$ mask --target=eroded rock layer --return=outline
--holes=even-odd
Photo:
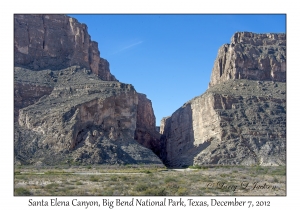
[[[286,34],[258,34],[247,32],[238,32],[240,33],[235,33],[231,40],[231,44],[225,44],[219,49],[217,57],[215,61],[211,76],[211,80],[208,86],[212,86],[230,79],[241,79],[262,80],[266,80],[284,82],[286,81]]]
[[[30,160],[34,162],[39,161],[47,164],[68,163],[76,162],[90,164],[90,163],[107,164],[144,163],[161,164],[160,160],[151,150],[144,147],[134,140],[137,126],[137,112],[139,101],[138,94],[132,85],[125,84],[114,81],[102,81],[97,76],[78,66],[74,66],[66,69],[53,71],[48,70],[40,71],[39,78],[36,78],[36,72],[25,69],[19,69],[15,71],[15,77],[18,78],[23,74],[27,74],[27,80],[37,81],[41,83],[42,78],[47,80],[49,73],[56,79],[56,83],[53,88],[50,94],[39,98],[36,102],[19,110],[19,119],[15,126],[15,152],[19,160]],[[141,123],[140,127],[146,127]],[[40,76],[45,74],[45,78]]]
[[[112,81],[116,80],[114,76],[110,73],[108,62],[104,59],[100,57],[100,53],[98,49],[98,43],[91,40],[90,36],[87,31],[87,26],[80,23],[75,19],[65,15],[14,15],[14,62],[15,66],[25,67],[32,70],[44,70],[46,69],[57,70],[77,65],[89,69],[103,80]]]
[[[219,164],[266,165],[285,165],[286,158],[286,67],[285,34],[256,34],[246,32],[234,34],[230,45],[228,44],[221,47],[214,65],[209,88],[204,94],[186,103],[169,117],[162,119],[160,129],[162,145],[161,156],[166,165],[172,167],[179,167],[193,165]]]

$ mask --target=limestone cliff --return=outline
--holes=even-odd
[[[286,34],[258,34],[247,32],[238,32],[233,35],[230,44],[225,44],[219,49],[217,57],[215,61],[211,76],[210,86],[223,82],[229,79],[241,79],[262,80],[266,80],[284,82],[286,81]]]
[[[100,53],[98,49],[98,43],[93,41],[88,33],[86,25],[79,23],[76,19],[63,15],[14,15],[14,66],[26,67],[32,70],[44,70],[46,69],[57,70],[73,66],[80,66],[89,69],[103,80],[112,81],[116,80],[114,76],[110,73],[108,62],[104,59],[100,57]]]
[[[150,140],[159,138],[153,130],[155,119],[151,103],[144,94],[138,94],[132,85],[120,83],[110,74],[109,63],[101,57],[96,42],[91,41],[86,25],[80,23],[76,20],[64,15],[15,15],[15,47],[14,90],[14,106],[15,126],[14,149],[16,162],[25,164],[40,161],[47,165],[64,164],[133,164],[140,163],[161,164],[161,160],[151,151],[148,144],[139,144],[140,140],[144,141],[146,134],[150,136]],[[144,133],[141,138],[135,135],[140,132]]]
[[[158,131],[156,130],[156,126],[155,122],[156,120],[152,106],[152,104],[150,100],[143,94],[138,94],[137,118],[137,126],[135,132],[135,138],[139,143],[147,148],[151,149],[155,154],[159,155],[161,150],[160,135]]]
[[[77,65],[87,69],[98,75],[100,79],[110,81],[116,81],[116,78],[110,73],[109,64],[105,59],[101,58],[97,42],[92,41],[87,31],[87,26],[78,22],[76,19],[63,15],[14,15],[14,63],[15,67],[21,67],[36,71],[36,74],[41,74],[37,71],[43,70],[57,70]],[[50,71],[48,71],[48,80],[44,84],[38,83],[42,86],[37,87],[34,82],[24,84],[27,79],[17,80],[14,81],[14,100],[15,106],[14,113],[15,121],[17,120],[19,108],[20,109],[34,103],[42,96],[50,94],[55,83],[55,78],[51,75]],[[22,75],[26,78],[26,73]],[[36,78],[44,77],[41,75]]]
[[[285,34],[255,34],[246,32],[234,34],[231,45],[225,45],[221,47],[214,65],[209,89],[202,95],[186,103],[169,117],[162,119],[161,124],[162,143],[163,147],[161,156],[165,164],[171,167],[176,167],[192,165],[215,164],[238,164],[251,165],[255,164],[266,165],[285,165],[286,145],[286,99],[285,38]]]

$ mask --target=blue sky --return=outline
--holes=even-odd
[[[196,15],[194,14],[184,15],[87,15],[79,14],[70,16],[76,18],[79,22],[84,23],[88,26],[88,30],[92,40],[98,42],[99,49],[101,57],[107,59],[110,64],[110,70],[120,82],[133,84],[137,92],[146,94],[152,103],[156,118],[156,124],[160,126],[160,121],[162,117],[169,116],[186,102],[194,97],[202,94],[207,90],[212,68],[219,48],[224,44],[229,43],[233,34],[238,31],[246,31],[258,33],[286,33],[286,15]]]

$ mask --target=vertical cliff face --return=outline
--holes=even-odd
[[[137,93],[132,85],[125,84],[118,82],[110,72],[108,62],[100,56],[97,43],[92,41],[87,31],[87,26],[78,22],[77,20],[64,15],[15,15],[14,42],[15,53],[14,84],[15,148],[14,148],[16,160],[26,163],[33,163],[37,161],[41,161],[46,164],[52,165],[77,162],[84,164],[135,164],[140,163],[161,164],[161,160],[151,151],[156,145],[152,140],[159,141],[159,135],[155,130],[155,118],[150,100],[147,99],[145,95]]]
[[[160,140],[160,136],[159,132],[156,131],[156,127],[155,123],[156,119],[153,110],[151,101],[147,98],[145,94],[140,94],[139,92],[138,96],[137,117],[135,135],[135,140],[145,147],[150,149],[156,154],[159,156],[161,149]]]
[[[175,112],[168,118],[162,119],[161,130],[163,145],[163,154],[162,159],[167,166],[174,167],[179,167],[191,165],[220,164],[236,164],[251,165],[255,164],[266,165],[280,165],[285,164],[286,144],[285,145],[286,133],[286,116],[285,83],[279,83],[265,82],[258,84],[254,81],[244,80],[235,80],[216,85],[212,87],[204,94],[191,100]]]
[[[202,95],[193,99],[173,113],[170,117],[162,119],[160,130],[162,145],[162,158],[165,164],[171,167],[180,167],[190,165],[217,164],[270,165],[285,165],[286,145],[286,83],[286,69],[285,34],[256,34],[245,32],[237,33],[233,36],[231,44],[224,45],[220,49],[213,68],[209,89]]]
[[[166,165],[175,167],[192,165],[194,157],[208,146],[213,139],[220,139],[220,120],[219,116],[214,108],[215,104],[215,97],[212,93],[207,95],[196,98],[189,102],[173,113],[171,117],[163,119],[161,123],[161,132],[165,146],[163,154],[163,158]]]
[[[219,49],[217,57],[215,61],[211,76],[211,80],[208,86],[212,86],[223,82],[230,79],[241,79],[262,80],[266,80],[284,82],[286,81],[286,34],[258,34],[247,32],[238,32],[232,38],[230,44],[225,44]]]
[[[87,31],[87,26],[78,22],[76,19],[63,15],[14,15],[14,62],[15,66],[19,66],[34,70],[41,70],[46,69],[57,70],[77,65],[92,70],[92,72],[98,75],[100,79],[110,81],[116,81],[115,77],[110,73],[107,61],[101,58],[97,43],[91,40],[90,36]]]

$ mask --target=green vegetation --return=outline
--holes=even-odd
[[[28,190],[22,187],[18,187],[20,188],[15,188],[14,191],[14,195],[17,196],[30,196],[31,194],[32,193]]]
[[[78,185],[82,185],[84,184],[80,181],[78,181],[74,184]]]
[[[43,195],[44,196],[88,196],[92,195],[101,196],[173,196],[226,195],[286,195],[286,170],[284,166],[274,167],[252,166],[242,166],[222,167],[224,166],[210,167],[196,166],[191,170],[186,169],[181,171],[169,170],[164,168],[148,167],[141,165],[126,165],[118,167],[112,166],[94,166],[89,169],[89,166],[60,169],[54,168],[37,169],[24,166],[14,172],[14,194],[24,196],[28,195],[35,196]],[[278,190],[251,190],[250,187],[256,182],[276,186]],[[241,186],[241,182],[249,182],[249,189],[243,189],[233,190],[232,186]],[[83,174],[74,174],[74,172],[79,172]]]
[[[286,168],[282,166],[279,166],[277,167],[269,173],[272,175],[286,176]]]
[[[190,166],[187,168],[194,169],[208,169],[208,167],[206,166],[192,165],[194,166]]]
[[[94,182],[98,182],[99,180],[99,178],[94,176],[91,176],[90,179],[90,181]]]
[[[46,189],[51,189],[55,188],[59,186],[57,183],[52,183],[45,186]]]

